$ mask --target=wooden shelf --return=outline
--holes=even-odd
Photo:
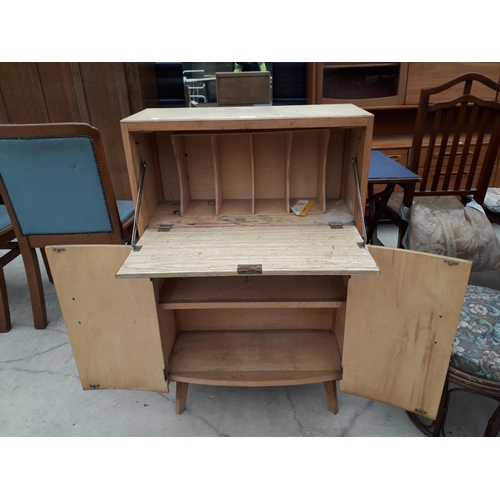
[[[172,278],[166,280],[160,292],[159,307],[165,309],[259,308],[263,307],[276,308],[333,308],[345,306],[347,293],[346,286],[341,276],[238,276],[237,277],[201,278]]]
[[[255,208],[254,213],[264,215],[285,214],[290,212],[290,207],[288,207],[286,203],[286,199],[282,198],[283,199],[255,199]]]
[[[182,332],[176,339],[168,364],[168,379],[180,382],[230,386],[268,386],[291,385],[338,380],[341,376],[341,367],[340,354],[335,335],[329,331],[300,331],[206,332]]]
[[[221,206],[219,215],[252,215],[252,199],[226,199],[221,202]]]
[[[188,213],[194,216],[215,216],[215,200],[191,200],[188,207]]]

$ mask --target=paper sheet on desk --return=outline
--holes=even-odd
[[[309,211],[311,209],[315,202],[315,200],[298,200],[298,201],[295,205],[291,207],[292,211],[297,215],[301,216],[305,216]]]

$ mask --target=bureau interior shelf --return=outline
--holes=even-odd
[[[165,309],[257,308],[261,307],[288,308],[335,308],[345,306],[347,291],[343,278],[339,276],[239,276],[235,277],[175,278],[166,279],[160,293],[158,308]]]
[[[339,348],[334,334],[326,330],[289,330],[287,331],[252,331],[182,332],[177,336],[168,364],[168,376],[170,380],[188,383],[198,383],[210,385],[246,386],[272,386],[324,382],[341,378],[341,364]]]

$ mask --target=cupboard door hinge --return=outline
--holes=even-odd
[[[168,232],[172,229],[173,225],[174,224],[160,224],[157,230],[157,232]]]
[[[427,411],[421,409],[415,408],[414,413],[415,413],[420,416],[424,416],[424,418],[427,413]]]
[[[163,369],[164,380],[167,381],[168,379],[168,373],[166,368]]]

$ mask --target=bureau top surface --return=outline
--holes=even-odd
[[[347,127],[365,126],[374,119],[372,114],[352,104],[336,104],[332,105],[263,106],[187,108],[149,108],[121,120],[129,131],[193,130],[228,129],[250,129],[304,127],[330,127],[334,126]]]

